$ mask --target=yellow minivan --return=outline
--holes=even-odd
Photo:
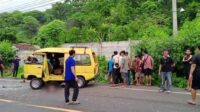
[[[76,73],[78,77],[78,83],[79,87],[84,87],[90,81],[94,81],[98,74],[98,61],[96,56],[92,49],[85,47],[73,47],[71,48],[45,48],[35,51],[32,56],[31,56],[25,61],[24,70],[24,78],[28,80],[32,80],[30,82],[30,87],[33,89],[40,89],[45,83],[52,82],[57,82],[61,83],[64,81],[65,73],[65,61],[69,56],[69,51],[73,48],[76,52],[75,61],[76,59]]]

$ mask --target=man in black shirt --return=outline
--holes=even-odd
[[[168,83],[167,88],[167,92],[170,93],[171,93],[171,91],[172,79],[171,81],[172,71],[173,67],[175,66],[173,61],[171,57],[169,55],[169,51],[165,49],[163,52],[163,56],[160,61],[159,71],[159,75],[160,75],[162,79],[161,90],[159,91],[164,92],[165,90],[165,80],[167,80],[167,85]]]
[[[191,92],[192,100],[187,102],[192,105],[196,105],[197,95],[197,90],[199,90],[200,88],[200,46],[198,46],[198,54],[195,55],[192,60],[192,63],[190,71],[189,79],[192,80],[192,84],[191,89],[192,87]]]

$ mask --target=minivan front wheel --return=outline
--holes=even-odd
[[[82,77],[78,77],[78,81],[77,82],[79,87],[81,88],[85,86],[86,82],[84,78]]]
[[[40,89],[42,87],[43,83],[42,79],[36,78],[32,78],[34,79],[31,79],[30,83],[30,87],[35,90],[38,89]]]

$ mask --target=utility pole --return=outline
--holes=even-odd
[[[178,31],[178,27],[177,18],[177,0],[172,0],[172,8],[173,22],[173,36],[177,35]]]

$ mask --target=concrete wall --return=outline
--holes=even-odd
[[[128,53],[130,54],[134,54],[130,51],[134,51],[131,49],[134,49],[134,46],[138,44],[138,41],[117,41],[113,42],[105,42],[99,43],[95,42],[87,43],[74,43],[64,44],[60,46],[65,48],[74,47],[88,47],[93,49],[97,54],[97,55],[101,56],[105,56],[108,60],[112,55],[114,50],[119,52],[123,50],[130,52]],[[20,58],[21,60],[20,65],[23,65],[24,64],[24,60],[35,51],[33,50],[17,50],[17,54]]]
[[[98,55],[102,56],[106,56],[107,60],[108,59],[112,56],[113,52],[113,51],[117,51],[119,52],[123,50],[128,51],[131,55],[131,50],[132,52],[131,47],[132,49],[134,45],[137,45],[138,41],[117,41],[113,42],[106,42],[98,43],[94,42],[88,43],[74,43],[64,44],[60,46],[65,48],[72,47],[88,47],[93,49],[97,54]]]

